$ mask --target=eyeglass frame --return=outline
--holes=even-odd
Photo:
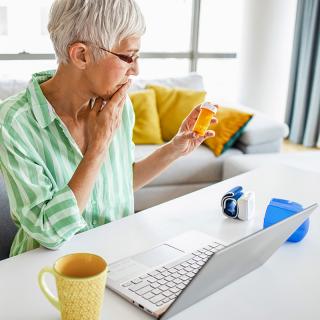
[[[116,56],[121,60],[129,64],[136,62],[139,57],[139,55],[128,56],[126,55],[115,53],[102,47],[86,41],[78,41],[81,43],[93,46],[104,51]]]

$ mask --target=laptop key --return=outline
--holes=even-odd
[[[166,271],[166,269],[162,267],[156,270],[161,273],[165,271]]]
[[[186,285],[182,283],[181,283],[177,285],[177,289],[178,288],[182,290],[186,287]]]
[[[183,281],[185,281],[189,279],[189,277],[188,276],[184,275],[179,278]]]
[[[144,282],[142,282],[133,286],[130,286],[129,289],[130,290],[134,292],[135,292],[144,287],[148,285],[148,283]]]
[[[160,291],[157,287],[156,289],[152,290],[152,293],[155,295],[157,295],[161,293],[161,289]]]
[[[139,278],[143,280],[144,279],[148,277],[150,275],[147,274],[143,274],[145,275],[141,275]]]
[[[154,297],[155,295],[151,292],[150,291],[148,292],[147,293],[143,295],[143,299],[144,298],[148,300]]]
[[[148,281],[149,283],[153,283],[157,281],[154,277],[149,277],[145,280]]]
[[[134,284],[130,281],[128,282],[127,282],[121,285],[124,287],[127,287],[131,285],[132,285]]]
[[[167,297],[163,296],[165,295],[160,294],[158,295],[157,295],[149,300],[150,302],[155,304]]]
[[[166,283],[167,281],[163,279],[156,281],[161,285],[167,284]]]
[[[186,274],[188,277],[193,278],[194,277],[196,273],[192,272],[190,272]]]
[[[175,278],[171,276],[171,275],[169,276],[168,276],[164,279],[167,281],[171,281]]]
[[[156,282],[155,283],[151,283],[150,285],[152,288],[156,288],[160,287],[160,284]]]
[[[143,279],[137,278],[133,280],[132,281],[133,284],[137,284],[143,281],[141,280]]]
[[[165,285],[163,285],[159,287],[159,290],[163,291],[167,291],[165,290],[169,289],[169,287]]]
[[[189,267],[185,267],[184,269],[186,272],[190,272],[194,270],[192,267],[188,266]]]
[[[172,295],[172,294],[173,293],[168,290],[161,293],[166,297],[168,297]]]
[[[164,277],[170,276],[172,274],[166,270],[161,273]]]
[[[160,280],[164,278],[164,276],[163,275],[159,273],[160,274],[155,275],[154,277],[155,279]]]
[[[180,265],[176,265],[174,268],[178,271],[184,268]]]
[[[187,273],[184,269],[180,270],[177,272],[181,275],[183,275]]]
[[[169,271],[167,272],[171,273],[175,273],[177,270],[175,268],[171,268],[167,270]]]
[[[179,284],[183,281],[179,278],[175,279],[172,281],[176,284]]]
[[[157,271],[153,271],[151,272],[150,272],[147,274],[153,277],[158,274],[160,273]]]
[[[170,288],[174,287],[175,285],[176,287],[176,284],[172,282],[169,282],[165,284]]]
[[[135,292],[137,294],[142,296],[148,292],[154,289],[150,286],[145,286],[147,287],[144,287]]]
[[[161,301],[164,303],[166,303],[170,301],[170,299],[168,298],[166,298]]]
[[[191,259],[188,261],[191,266],[193,264],[196,263],[196,260],[192,259]]]
[[[212,247],[222,246],[222,244],[220,243],[215,242],[209,245],[213,246]]]
[[[179,288],[175,287],[171,288],[170,287],[170,291],[173,293],[177,293],[181,291]]]
[[[156,303],[156,306],[162,306],[164,303],[162,301],[158,301],[160,302]]]
[[[193,259],[197,262],[201,260],[201,258],[197,256],[196,255]]]

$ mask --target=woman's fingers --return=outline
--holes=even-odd
[[[94,112],[99,112],[104,104],[107,103],[101,98],[99,97],[94,100],[92,99],[89,104],[90,105],[91,103],[91,110],[96,111]]]
[[[109,102],[110,106],[113,107],[118,106],[121,102],[122,100],[126,98],[127,92],[131,84],[131,80],[129,78],[128,82],[115,92],[111,98]]]
[[[206,139],[211,138],[215,136],[215,131],[211,130],[207,130],[205,134],[204,139]]]
[[[218,123],[218,119],[214,117],[211,119],[211,124],[215,124]]]
[[[195,121],[196,121],[197,118],[200,112],[200,110],[201,104],[198,105],[192,109],[192,110],[187,117],[187,119],[191,119]]]

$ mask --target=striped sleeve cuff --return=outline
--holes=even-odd
[[[59,237],[66,241],[70,239],[78,232],[82,229],[87,226],[86,222],[80,213],[74,194],[68,185],[66,186],[54,194],[53,198],[48,204],[46,211],[47,216],[50,224],[55,231]]]

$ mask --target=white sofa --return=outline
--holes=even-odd
[[[254,113],[254,116],[235,145],[217,158],[206,146],[200,146],[196,151],[185,157],[180,159],[171,165],[168,170],[145,187],[135,193],[135,210],[138,211],[172,199],[182,195],[199,189],[222,180],[223,164],[226,159],[240,154],[266,153],[279,152],[283,138],[288,135],[288,128],[284,123],[280,123],[260,113],[246,107],[237,105],[233,106]],[[151,83],[173,87],[182,87],[197,90],[204,90],[203,81],[201,76],[195,73],[192,73],[184,77],[148,80],[136,79],[130,91],[134,91],[143,89],[147,83]],[[0,79],[0,100],[5,98],[25,88],[27,84],[27,80]],[[136,145],[136,158],[137,160],[145,157],[158,147],[158,145]]]

